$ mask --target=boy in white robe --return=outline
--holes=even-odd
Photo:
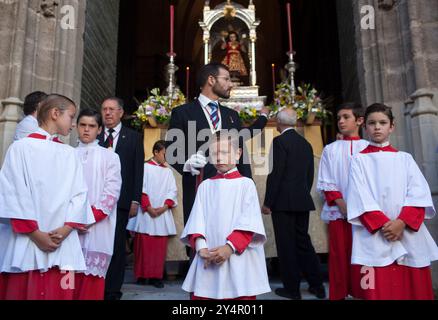
[[[236,135],[225,131],[220,131],[213,137],[213,141],[210,147],[210,156],[218,172],[217,176],[204,181],[200,184],[192,210],[187,223],[181,236],[181,240],[186,244],[190,244],[195,249],[196,253],[182,287],[186,291],[190,293],[193,300],[202,299],[255,299],[256,296],[270,291],[263,245],[266,239],[256,187],[251,179],[241,176],[236,167],[241,151]]]
[[[138,283],[143,284],[147,278],[150,284],[158,288],[163,288],[164,285],[162,281],[167,250],[167,245],[169,237],[176,235],[176,229],[171,208],[177,207],[177,191],[176,182],[172,170],[165,165],[166,160],[165,156],[166,152],[165,141],[161,140],[155,143],[153,147],[153,158],[144,164],[143,192],[139,211],[137,215],[129,220],[127,229],[135,233],[134,242],[134,274]]]
[[[113,252],[117,207],[122,182],[121,177],[121,168],[119,156],[115,153],[98,145],[97,135],[102,131],[102,118],[99,112],[89,109],[85,109],[80,112],[77,121],[77,129],[80,143],[76,150],[83,167],[84,177],[88,187],[88,197],[96,222],[87,226],[80,235],[81,242],[87,270],[76,274],[75,285],[75,300],[104,300],[105,278]]]
[[[438,260],[438,248],[424,224],[424,219],[431,219],[436,213],[433,204],[430,189],[423,175],[411,155],[397,150],[390,145],[389,137],[394,128],[394,119],[390,108],[382,104],[374,104],[367,108],[365,115],[365,127],[371,141],[368,147],[353,157],[351,163],[347,201],[348,218],[353,227],[352,269],[354,292],[359,292],[359,298],[377,300],[428,300],[434,298],[430,267],[431,261]]]
[[[363,150],[368,146],[368,141],[360,139],[359,132],[364,120],[362,105],[354,103],[346,103],[339,107],[337,113],[337,122],[339,131],[343,138],[334,142],[325,147],[322,154],[319,168],[317,188],[323,195],[325,199],[324,207],[321,213],[321,219],[328,224],[329,232],[329,300],[341,300],[346,298],[351,293],[351,258],[352,236],[351,224],[347,220],[347,206],[344,197],[347,190],[349,169],[352,156]]]
[[[28,137],[15,142],[9,147],[0,175],[0,223],[6,223],[7,236],[1,238],[3,249],[0,268],[6,285],[0,288],[0,297],[9,300],[50,300],[73,299],[75,271],[83,271],[86,267],[77,229],[95,222],[87,200],[87,187],[83,177],[82,166],[73,148],[63,144],[56,138],[56,134],[67,136],[70,132],[76,111],[75,103],[64,96],[51,94],[41,104],[38,114],[39,129]]]

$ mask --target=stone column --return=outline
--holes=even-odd
[[[8,1],[0,1],[0,35],[2,40],[0,48],[0,83],[6,84],[0,87],[0,100],[4,100],[1,119],[0,134],[2,141],[0,145],[0,159],[2,159],[5,152],[12,140],[11,132],[15,130],[16,123],[22,118],[22,112],[18,102],[23,99],[28,93],[38,90],[66,95],[79,104],[81,83],[83,48],[83,36],[85,21],[85,11],[86,1],[80,0],[12,0]]]
[[[20,120],[20,116],[23,102],[16,98],[11,97],[2,101],[2,111],[0,115],[0,150],[4,150],[4,152],[0,153],[0,168],[5,156],[6,151],[10,144],[13,140],[15,133],[15,129],[17,124]]]
[[[430,89],[419,89],[410,97],[414,102],[414,106],[410,112],[413,144],[414,151],[413,155],[419,166],[426,178],[430,187],[435,206],[438,209],[438,118],[438,109],[433,102],[434,95],[438,95],[438,90],[434,91]],[[433,238],[438,242],[438,219],[436,218],[426,221],[426,224]],[[438,262],[435,262],[432,269],[433,273],[434,288],[438,288]]]

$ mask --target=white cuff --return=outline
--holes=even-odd
[[[196,246],[196,252],[200,251],[202,249],[208,249],[208,247],[205,239],[201,237],[200,237],[196,239],[196,243],[195,248]]]
[[[230,242],[228,239],[227,243],[232,249],[234,254],[236,251],[236,250],[234,246],[231,241]]]

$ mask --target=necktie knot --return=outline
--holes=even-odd
[[[108,131],[108,136],[106,140],[104,142],[104,147],[108,148],[112,148],[113,146],[114,140],[113,133],[116,131],[112,128],[111,127]]]
[[[212,101],[213,102],[209,102],[208,104],[212,110],[213,111],[217,110],[218,108],[218,107],[217,103]]]

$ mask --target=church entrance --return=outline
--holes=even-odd
[[[154,0],[148,1],[133,0],[120,2],[117,78],[116,94],[125,100],[127,113],[131,114],[146,97],[153,88],[165,89],[168,84],[166,79],[165,68],[170,59],[166,54],[169,50],[169,6],[172,2],[175,6],[175,31],[174,50],[177,55],[174,63],[178,66],[176,85],[186,94],[187,67],[190,68],[188,88],[190,101],[194,99],[199,93],[196,83],[197,72],[204,63],[204,50],[203,35],[198,21],[202,20],[205,1],[168,1]],[[329,103],[328,107],[331,111],[345,99],[359,99],[354,81],[344,85],[342,81],[345,63],[341,61],[341,55],[354,57],[354,46],[344,46],[345,43],[354,43],[354,33],[343,30],[343,25],[349,26],[349,16],[343,14],[340,22],[338,18],[346,4],[335,0],[293,0],[292,5],[292,14],[293,46],[296,53],[295,62],[299,65],[295,77],[297,86],[306,83],[313,85]],[[288,1],[282,0],[267,1],[253,0],[257,17],[260,21],[257,31],[256,70],[260,96],[267,96],[267,105],[273,102],[273,80],[277,85],[287,76],[285,69],[288,59],[286,53],[289,47],[286,5]],[[319,253],[327,253],[324,227],[316,213],[311,223],[318,224],[315,240],[315,247]],[[325,127],[323,131],[324,144],[332,141],[336,135],[334,116],[331,124]],[[209,0],[210,8],[214,8],[224,2],[223,0]],[[180,256],[177,252],[180,244],[168,246],[176,249],[167,256]],[[250,0],[237,0],[233,3],[247,7]],[[271,242],[267,244],[269,256],[270,247],[274,247],[273,234],[269,234]],[[354,74],[355,64],[350,63],[349,70]],[[265,185],[262,177],[257,185]],[[323,263],[327,255],[321,255]],[[342,29],[342,33],[337,32]]]
[[[198,93],[196,86],[196,75],[199,68],[204,62],[204,52],[201,29],[198,23],[202,18],[205,1],[170,1],[154,0],[148,1],[133,0],[120,2],[120,12],[117,75],[117,94],[127,102],[127,112],[135,111],[139,101],[143,101],[150,90],[157,87],[163,90],[167,85],[165,74],[165,66],[170,62],[166,54],[169,50],[169,3],[175,4],[175,36],[174,49],[176,53],[177,77],[177,84],[185,94],[187,73],[186,68],[190,67],[189,82],[189,96],[192,100]],[[292,5],[292,15],[293,43],[296,54],[295,60],[299,67],[296,73],[296,84],[310,83],[331,102],[331,108],[342,101],[342,90],[340,52],[340,43],[338,35],[337,0],[293,0]],[[286,0],[276,0],[272,1],[254,0],[256,15],[260,22],[257,32],[256,73],[261,96],[267,96],[267,103],[272,103],[273,89],[272,63],[274,66],[275,83],[280,83],[284,74],[284,67],[288,60],[286,53],[289,49],[287,25]],[[212,9],[224,0],[211,0],[209,4]],[[247,7],[250,0],[237,0],[233,2]],[[329,126],[327,140],[333,139],[334,128]]]

